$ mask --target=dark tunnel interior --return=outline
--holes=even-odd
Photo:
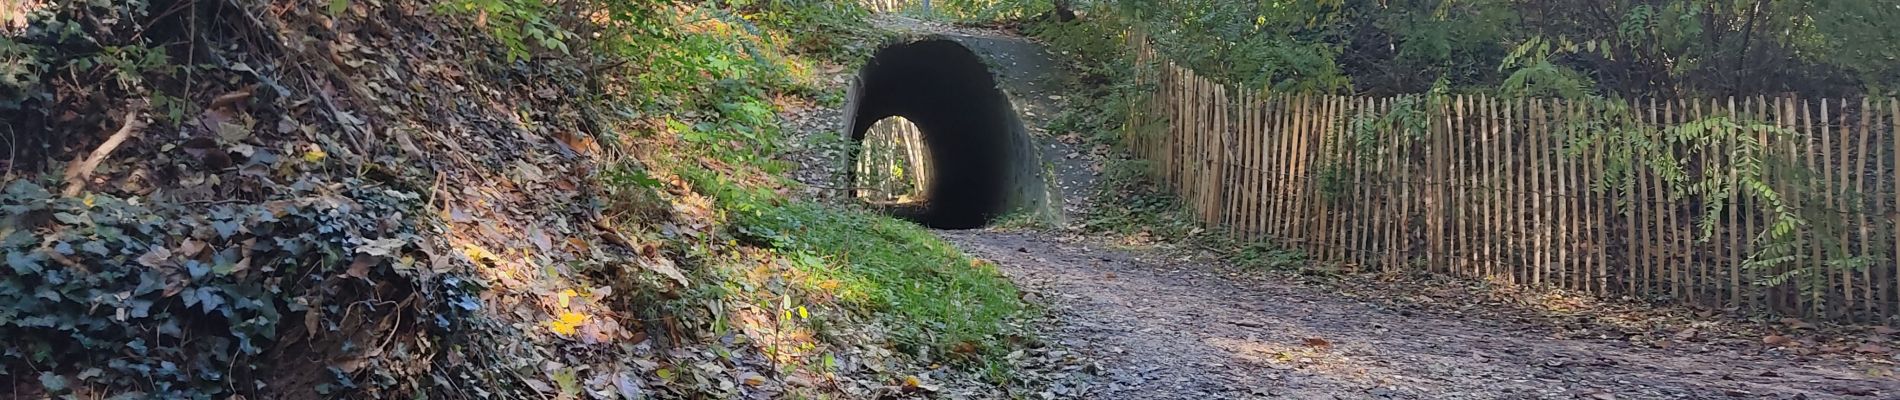
[[[961,44],[942,38],[891,45],[880,49],[858,74],[860,79],[847,108],[852,139],[860,142],[875,121],[898,115],[915,123],[932,160],[930,196],[919,210],[896,210],[897,215],[939,230],[980,228],[1007,211],[1013,176],[1011,169],[1011,136],[1024,134],[1022,125],[1009,101],[979,57]]]

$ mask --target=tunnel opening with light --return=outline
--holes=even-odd
[[[845,131],[861,150],[852,153],[854,167],[846,170],[856,197],[900,217],[937,229],[966,229],[984,227],[1005,214],[1044,207],[1048,196],[1034,144],[1010,99],[981,57],[954,39],[937,37],[900,41],[880,48],[858,73],[845,105]],[[901,178],[910,184],[892,194],[889,185],[868,182],[867,175]]]

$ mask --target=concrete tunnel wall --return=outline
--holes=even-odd
[[[977,54],[951,37],[925,36],[896,41],[880,48],[858,73],[845,106],[846,131],[855,143],[862,140],[873,124],[886,117],[901,116],[915,123],[932,160],[929,197],[920,209],[889,209],[893,214],[938,229],[965,229],[983,227],[1003,215],[1018,211],[1052,216],[1055,192],[1049,189],[1035,145],[1007,94],[999,88],[993,73]],[[845,181],[856,182],[854,174]]]

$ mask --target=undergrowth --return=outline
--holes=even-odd
[[[786,362],[781,350],[824,346],[708,337],[761,309],[781,313],[769,332],[832,330],[820,300],[826,296],[890,325],[897,347],[916,359],[968,366],[1002,380],[1016,320],[1030,312],[992,265],[972,261],[920,228],[869,211],[786,199],[779,112],[800,98],[839,99],[821,79],[826,63],[854,64],[876,41],[855,4],[818,1],[733,2],[484,0],[370,2],[339,0],[324,5],[233,2],[234,7],[142,2],[36,2],[21,28],[0,20],[0,55],[22,60],[0,67],[0,112],[8,133],[0,222],[0,305],[0,391],[20,396],[212,398],[341,397],[517,398],[619,395],[634,398],[740,397],[806,367],[830,368],[832,353]],[[88,180],[60,179],[67,158],[100,148],[100,126],[141,126],[152,124]],[[796,290],[735,290],[758,282],[726,282],[744,265],[782,265],[794,270],[766,278],[798,281]],[[763,350],[769,360],[730,353]],[[722,301],[770,307],[724,307]]]

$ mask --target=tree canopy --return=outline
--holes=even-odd
[[[1381,94],[1422,92],[1441,85],[1455,91],[1495,91],[1502,94],[1572,97],[1595,94],[1641,97],[1674,97],[1692,95],[1775,95],[1794,92],[1809,95],[1892,94],[1900,80],[1900,6],[1879,0],[1382,0],[1263,1],[1206,0],[1157,1],[1115,0],[1102,4],[1140,25],[1179,61],[1231,81],[1282,89]]]

